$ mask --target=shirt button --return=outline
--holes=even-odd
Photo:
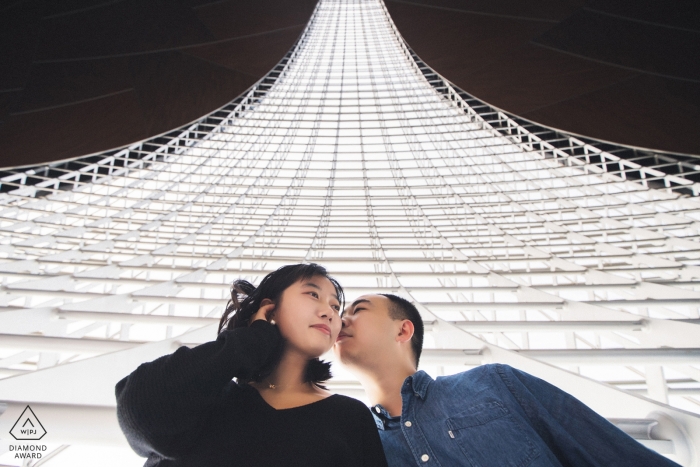
[[[382,410],[378,407],[376,407],[374,408],[377,413],[380,413],[381,411]]]
[[[410,427],[412,426],[412,422],[410,421],[406,421],[405,424],[406,427]]]
[[[429,459],[429,455],[425,454],[424,453],[421,457],[421,461],[424,462],[428,462],[430,458]]]

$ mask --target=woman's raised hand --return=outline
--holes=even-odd
[[[257,320],[265,320],[274,324],[275,324],[274,320],[271,320],[270,317],[275,307],[275,303],[270,303],[260,307],[258,311],[253,315],[250,321],[250,324]]]

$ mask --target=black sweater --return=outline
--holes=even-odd
[[[181,347],[176,352],[140,366],[116,385],[118,421],[132,448],[140,455],[148,458],[145,467],[287,466],[291,467],[386,466],[386,461],[373,417],[365,405],[353,398],[337,395],[300,407],[278,410],[269,406],[254,387],[233,382],[232,377],[250,375],[266,363],[281,338],[276,327],[259,319],[250,326],[222,332],[216,340],[193,348]]]

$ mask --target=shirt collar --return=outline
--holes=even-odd
[[[375,423],[378,429],[382,430],[386,430],[388,421],[392,419],[392,418],[385,408],[379,404],[375,404],[371,409],[372,414],[375,420]]]
[[[406,378],[401,389],[402,394],[407,396],[414,395],[424,400],[426,396],[429,386],[434,380],[425,372],[421,370]],[[382,430],[386,430],[392,422],[393,422],[401,417],[392,417],[382,405],[377,404],[370,408],[378,429]]]
[[[434,380],[427,373],[421,370],[406,378],[402,387],[402,393],[412,393],[421,399],[425,399],[429,386]]]

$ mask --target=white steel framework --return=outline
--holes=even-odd
[[[342,282],[349,297],[373,291],[397,293],[415,302],[425,317],[427,334],[424,368],[435,375],[453,373],[490,361],[505,362],[541,377],[570,392],[650,446],[684,465],[700,466],[700,211],[700,158],[665,154],[586,139],[537,125],[491,107],[459,90],[424,64],[402,40],[380,0],[321,0],[299,41],[277,67],[239,99],[188,126],[123,149],[40,167],[5,169],[0,178],[0,401],[5,401],[0,427],[2,439],[27,402],[42,409],[51,441],[58,444],[123,444],[114,422],[113,384],[138,365],[178,347],[211,340],[234,278],[255,281],[283,264],[319,261]],[[331,388],[362,397],[358,383],[340,369]],[[79,413],[84,418],[72,424],[67,413]],[[99,429],[78,429],[87,420]]]

